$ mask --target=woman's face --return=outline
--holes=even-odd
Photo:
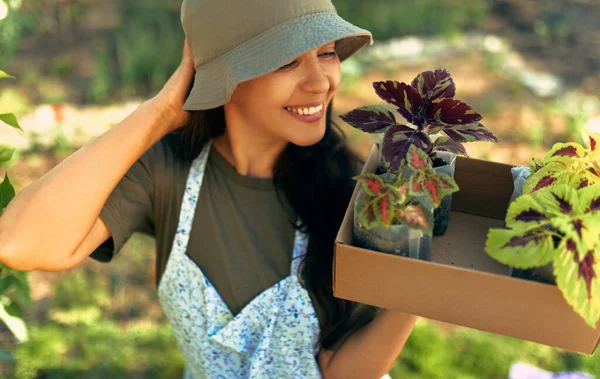
[[[251,128],[251,132],[274,142],[290,142],[300,146],[312,145],[322,140],[326,126],[326,111],[341,80],[340,61],[334,50],[335,44],[332,42],[309,52],[271,73],[239,84],[236,88],[229,103],[224,106],[228,125],[232,122],[243,123],[243,127]]]

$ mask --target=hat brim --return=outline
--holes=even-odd
[[[196,72],[192,89],[183,107],[186,111],[211,109],[223,105],[229,101],[237,84],[272,72],[301,55],[327,43],[336,41],[336,51],[341,61],[345,60],[367,45],[372,43],[372,36],[369,31],[359,28],[346,21],[333,12],[317,12],[300,16],[286,23],[280,24],[235,47],[216,59],[200,67],[196,67]]]

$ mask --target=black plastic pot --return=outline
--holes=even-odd
[[[445,234],[448,228],[449,224],[452,200],[452,195],[447,195],[441,202],[440,206],[434,210],[434,219],[433,236],[441,236]],[[434,167],[434,170],[438,173],[443,173],[453,178],[454,176],[456,161],[456,155],[448,152],[438,152],[437,156],[443,160],[447,164],[442,166]]]

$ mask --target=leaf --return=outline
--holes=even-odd
[[[433,151],[443,151],[448,152],[459,155],[468,156],[467,152],[463,145],[459,142],[453,140],[446,136],[441,136],[437,138],[433,145]]]
[[[548,151],[544,159],[545,163],[555,162],[559,162],[569,164],[575,160],[584,157],[585,153],[585,149],[580,145],[576,143],[557,143],[553,145],[552,149]]]
[[[394,114],[389,110],[381,106],[372,105],[374,106],[367,106],[359,108],[341,115],[340,118],[352,126],[367,133],[375,133],[380,132],[389,127],[396,124],[396,120]]]
[[[22,310],[20,306],[17,302],[11,301],[9,304],[4,306],[5,312],[11,316],[19,318],[23,318],[23,314]]]
[[[389,227],[392,223],[394,216],[393,210],[398,197],[392,187],[386,184],[385,191],[377,196],[368,196],[363,199],[363,204],[359,211],[359,221],[368,229],[379,225]]]
[[[20,130],[22,130],[15,116],[11,113],[6,113],[8,114],[0,114],[0,121],[1,121],[11,126]]]
[[[8,276],[2,277],[0,279],[0,295],[1,295],[7,291],[16,281],[16,280],[13,276],[9,275]]]
[[[543,162],[540,161],[534,158],[533,157],[529,165],[530,170],[531,174],[533,174],[539,170],[544,166]]]
[[[440,123],[443,125],[467,125],[476,123],[482,119],[482,116],[467,104],[460,101],[449,98],[440,98],[431,102],[431,106],[428,110],[426,120],[431,123]]]
[[[0,144],[0,162],[7,162],[11,160],[15,150],[14,148],[10,148],[6,146],[1,146]]]
[[[578,191],[580,208],[582,212],[587,214],[592,213],[600,211],[600,184],[596,184],[591,186],[583,188]]]
[[[561,184],[569,183],[570,177],[573,173],[570,169],[560,162],[552,162],[544,166],[529,177],[523,187],[523,193],[528,194],[533,193],[539,190]]]
[[[502,263],[510,266],[523,269],[527,268],[543,266],[547,264],[554,258],[555,254],[552,233],[548,230],[541,228],[527,230],[509,229],[489,229],[485,250],[487,254]]]
[[[454,187],[450,187],[444,188],[444,183],[447,184],[453,182],[453,179],[445,174],[437,173],[432,169],[418,171],[410,177],[410,192],[412,196],[426,196],[436,209],[438,208],[443,198],[450,193],[455,192],[458,188],[455,183]],[[439,178],[445,175],[445,181],[443,182]]]
[[[600,134],[594,133],[592,132],[588,132],[589,142],[589,146],[588,148],[592,156],[593,156],[597,159],[600,154],[600,145],[599,147],[600,139]]]
[[[590,327],[595,328],[600,315],[600,285],[598,279],[599,266],[592,246],[585,246],[583,250],[573,241],[565,238],[559,247],[558,252],[554,266],[554,272],[558,286],[566,300],[573,308],[586,322]]]
[[[433,215],[423,204],[419,203],[417,204],[411,204],[407,205],[404,209],[397,212],[397,216],[403,222],[401,223],[405,225],[412,228],[416,228],[425,232],[431,235],[433,227]]]
[[[563,184],[547,189],[543,191],[539,191],[533,194],[534,197],[543,208],[546,214],[561,217],[569,217],[580,214],[579,209],[580,209],[577,190],[574,189],[567,185]]]
[[[434,71],[426,71],[419,74],[411,83],[412,87],[416,89],[423,99],[430,101],[440,98],[451,98],[455,96],[455,85],[449,72],[444,69],[437,69]]]
[[[364,190],[367,195],[372,197],[380,195],[382,188],[385,184],[383,180],[379,175],[371,173],[367,173],[360,176],[355,177],[354,179],[359,181],[363,190]]]
[[[6,78],[15,79],[14,77],[1,70],[0,71],[0,79]]]
[[[444,127],[443,132],[447,134],[452,140],[459,142],[466,142],[485,141],[498,143],[499,141],[497,137],[487,128],[483,124],[479,123],[467,124],[469,125],[452,126]]]
[[[4,306],[0,301],[0,320],[8,327],[18,340],[22,342],[27,340],[28,336],[27,329],[23,320],[20,318],[12,316],[6,312]]]
[[[370,202],[364,202],[360,206],[358,213],[359,221],[368,230],[381,224],[376,215],[375,211],[374,204]]]
[[[398,171],[401,165],[405,163],[409,148],[413,146],[428,153],[432,147],[432,143],[428,135],[422,132],[411,129],[403,125],[396,125],[389,128],[384,135],[382,146],[382,155],[384,162],[389,163],[391,171],[394,172]]]
[[[424,170],[432,168],[432,163],[429,157],[424,151],[417,148],[413,145],[411,145],[406,156],[408,165],[409,168],[415,171]]]
[[[509,207],[506,218],[506,223],[508,228],[527,230],[540,227],[549,224],[550,218],[546,215],[544,207],[531,195],[522,195],[515,200]]]
[[[445,196],[455,192],[459,191],[459,187],[455,180],[450,176],[446,174],[440,172],[440,173],[436,172],[436,176],[439,182],[440,182],[440,186],[442,193],[442,197],[446,197]]]
[[[414,116],[419,114],[423,105],[423,100],[417,91],[417,90],[405,83],[400,83],[396,81],[387,81],[383,82],[374,82],[373,84],[375,91],[380,98],[389,103],[397,107],[399,112],[407,121],[412,123],[414,120]]]
[[[0,210],[3,210],[14,197],[15,196],[15,192],[13,187],[11,184],[7,173],[5,173],[5,177],[2,183],[0,183]]]

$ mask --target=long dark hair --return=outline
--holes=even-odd
[[[359,160],[348,147],[343,132],[332,120],[332,107],[330,103],[326,115],[326,130],[323,139],[316,144],[308,147],[301,147],[290,143],[278,158],[275,167],[273,181],[279,195],[285,197],[303,223],[300,228],[309,235],[309,245],[301,267],[300,277],[301,281],[324,312],[324,319],[320,320],[321,328],[320,345],[325,348],[336,342],[345,332],[355,303],[333,297],[332,288],[332,268],[334,241],[350,199],[354,185],[352,177],[356,174]],[[179,130],[179,157],[190,161],[197,157],[204,145],[211,139],[224,133],[226,126],[223,106],[205,111],[192,111],[189,123]]]

